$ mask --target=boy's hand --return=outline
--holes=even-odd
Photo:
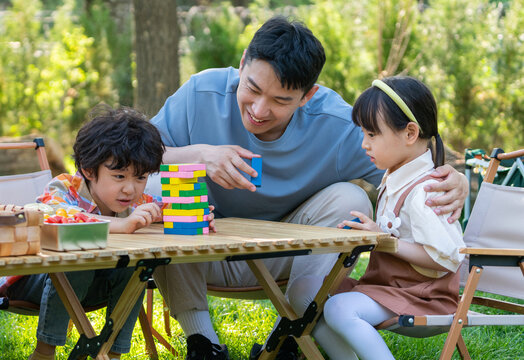
[[[211,232],[216,232],[215,222],[214,215],[213,211],[215,207],[212,205],[209,206],[210,213],[208,214],[209,230]]]
[[[380,228],[376,223],[363,213],[356,211],[352,211],[349,213],[353,216],[359,218],[360,222],[345,220],[341,223],[336,226],[341,229],[347,225],[353,229],[370,231],[375,232],[383,232]]]
[[[132,233],[141,228],[148,226],[153,222],[162,220],[161,211],[157,204],[153,203],[148,203],[137,206],[133,212],[129,216],[118,221],[114,228],[110,228],[110,231],[114,233]]]

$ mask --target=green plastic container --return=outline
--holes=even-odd
[[[52,224],[44,223],[42,227],[41,248],[44,249],[58,251],[72,251],[94,249],[102,249],[106,247],[109,230],[109,225],[110,221],[102,220],[98,222],[88,223],[58,224]]]

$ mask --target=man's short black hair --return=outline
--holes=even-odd
[[[97,177],[99,166],[112,159],[109,169],[124,169],[132,165],[134,166],[134,175],[138,176],[159,171],[160,166],[165,148],[157,128],[148,121],[144,115],[133,109],[124,107],[115,110],[106,105],[101,105],[94,108],[90,114],[92,120],[87,123],[79,130],[73,147],[75,164],[78,170],[90,168]]]
[[[314,86],[326,60],[322,44],[305,25],[297,21],[291,21],[282,16],[276,16],[265,22],[255,34],[247,49],[244,62],[248,63],[255,59],[266,61],[272,66],[283,87],[290,89],[302,89],[306,93]]]

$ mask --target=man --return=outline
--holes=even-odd
[[[195,75],[167,100],[163,108],[151,121],[160,131],[167,148],[163,163],[203,162],[207,167],[209,196],[217,217],[239,217],[281,221],[322,226],[334,226],[350,216],[348,211],[355,210],[372,215],[371,205],[365,191],[347,180],[364,179],[377,186],[383,173],[375,167],[361,148],[362,131],[351,122],[351,107],[334,91],[315,84],[325,62],[323,46],[304,25],[278,16],[267,21],[257,32],[242,57],[239,69],[211,69]],[[216,262],[212,263],[171,265],[156,269],[155,279],[174,316],[188,337],[188,359],[228,359],[227,348],[220,344],[210,321],[206,296],[206,283],[225,286],[245,286],[258,284],[245,262]],[[297,275],[311,274],[326,275],[338,254],[266,259],[265,264],[276,279],[289,278],[290,284]],[[442,206],[436,210],[442,213],[453,212],[450,221],[458,219],[467,191],[467,179],[446,165],[435,176],[448,177],[430,191],[449,191],[429,205]],[[260,156],[263,160],[262,187],[256,188],[242,173],[257,177],[256,171],[249,166],[250,159]]]

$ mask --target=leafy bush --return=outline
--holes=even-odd
[[[40,10],[42,6],[39,0],[14,0],[11,9],[4,17],[3,26],[0,26],[0,92],[0,135],[9,136],[16,136],[33,132],[44,132],[55,139],[59,139],[63,145],[70,146],[73,138],[71,135],[85,119],[85,115],[92,106],[102,101],[112,104],[118,99],[110,79],[109,53],[105,44],[94,44],[94,38],[86,36],[83,27],[71,20],[74,9],[74,0],[65,0],[64,5],[48,15],[50,19],[44,23]]]
[[[205,9],[192,7],[188,15],[188,42],[190,50],[190,56],[192,60],[196,71],[200,71],[208,68],[234,66],[238,66],[241,56],[241,50],[237,46],[238,35],[244,30],[244,23],[229,2],[223,2]]]

